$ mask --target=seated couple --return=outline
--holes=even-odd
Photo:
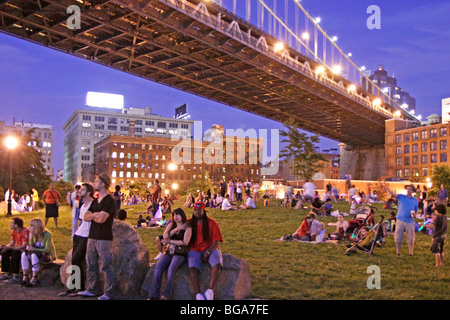
[[[216,221],[208,217],[205,210],[205,204],[202,202],[196,202],[193,206],[193,215],[189,220],[182,209],[178,208],[173,211],[173,216],[172,221],[168,226],[164,232],[162,244],[167,246],[166,252],[159,259],[155,269],[149,295],[149,300],[167,300],[171,298],[173,293],[174,278],[177,270],[187,262],[189,267],[192,286],[196,295],[196,300],[214,300],[214,289],[218,279],[220,270],[223,265],[222,254],[218,246],[219,242],[223,241],[220,229]],[[210,281],[208,288],[202,293],[200,286],[199,276],[202,266],[206,262],[210,263],[211,269]],[[163,275],[167,269],[166,281],[164,289],[161,295],[161,286]]]
[[[284,240],[295,240],[317,242],[323,242],[326,240],[326,236],[325,232],[326,232],[324,223],[318,221],[315,214],[311,212],[305,218],[301,225],[294,234],[290,235],[284,237]]]

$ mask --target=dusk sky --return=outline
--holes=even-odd
[[[55,131],[54,148],[54,172],[63,168],[63,147],[64,133],[61,127],[76,108],[84,108],[86,91],[98,91],[125,95],[125,107],[152,107],[153,112],[162,116],[173,117],[175,108],[187,102],[191,120],[202,120],[204,131],[214,123],[222,124],[227,128],[283,129],[279,123],[148,81],[143,79],[0,33],[0,99],[1,119],[11,126],[13,117],[21,121],[53,125]],[[416,98],[416,114],[422,114],[424,118],[433,113],[441,114],[441,100],[450,96],[450,0],[431,0],[427,1],[407,0],[303,0],[302,2],[313,16],[321,16],[321,24],[329,34],[338,36],[338,45],[346,52],[352,52],[352,59],[359,66],[365,65],[369,70],[375,70],[381,64],[397,78],[399,86]],[[370,15],[365,12],[370,5],[378,5],[381,10],[381,30],[369,30],[366,26],[366,21]],[[323,138],[320,144],[321,150],[337,147],[338,142]]]

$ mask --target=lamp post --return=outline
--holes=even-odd
[[[5,140],[5,145],[8,150],[9,150],[10,156],[10,171],[9,169],[10,177],[9,188],[8,201],[7,212],[7,216],[11,216],[12,214],[12,198],[11,200],[12,194],[12,150],[16,148],[18,144],[18,140],[13,136],[8,136]]]

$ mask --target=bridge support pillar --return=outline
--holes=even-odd
[[[347,174],[351,175],[351,180],[370,180],[375,181],[380,179],[385,176],[385,147],[384,145],[369,147],[371,148],[353,148],[345,144],[340,144],[340,175],[342,176]]]

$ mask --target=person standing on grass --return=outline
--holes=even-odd
[[[81,204],[80,201],[80,190],[81,186],[77,184],[74,188],[75,190],[67,195],[67,201],[70,205],[72,209],[72,228],[71,239],[73,239],[73,236],[76,230],[78,229],[79,221],[80,210],[79,209]]]
[[[222,253],[218,247],[219,243],[223,241],[220,229],[216,221],[208,217],[205,210],[205,204],[196,202],[193,207],[194,211],[193,215],[188,221],[191,227],[192,233],[190,242],[188,246],[188,264],[190,271],[190,275],[193,288],[196,293],[196,300],[214,300],[214,289],[218,279],[220,270],[223,265]],[[210,263],[211,271],[209,286],[207,290],[202,294],[200,288],[199,274],[202,268],[202,264],[206,262]]]
[[[38,210],[37,209],[37,205],[39,201],[39,197],[38,192],[35,188],[32,188],[32,211]]]
[[[3,246],[0,250],[1,262],[1,268],[4,275],[0,277],[0,280],[5,280],[9,284],[20,283],[20,278],[21,252],[25,249],[29,242],[29,237],[30,233],[29,229],[24,227],[22,218],[17,217],[12,219],[11,224],[11,242],[7,245]]]
[[[441,184],[439,191],[438,189],[437,198],[437,204],[441,204],[446,206],[448,201],[448,192],[444,185],[445,184]]]
[[[85,183],[80,186],[79,195],[83,203],[80,208],[80,213],[79,217],[80,223],[78,228],[74,234],[73,239],[73,244],[72,257],[71,264],[80,268],[81,274],[80,284],[80,288],[69,289],[57,295],[61,296],[69,296],[73,297],[78,295],[78,292],[85,291],[85,271],[82,263],[86,260],[87,245],[91,222],[87,222],[83,220],[85,215],[89,208],[93,200],[94,189],[92,185]]]
[[[55,184],[51,183],[48,190],[45,191],[43,195],[43,200],[46,204],[45,225],[46,226],[49,218],[53,218],[54,220],[55,226],[57,229],[57,225],[59,213],[59,203],[61,199],[61,197],[60,193],[56,190],[55,191],[54,185]]]
[[[113,258],[112,246],[113,240],[112,226],[116,209],[115,199],[109,194],[108,190],[111,184],[111,180],[108,174],[101,174],[94,180],[94,190],[99,192],[98,198],[94,199],[84,217],[84,222],[91,222],[87,244],[86,260],[87,266],[87,290],[78,293],[78,295],[86,297],[92,297],[97,296],[99,289],[99,258],[100,260],[101,270],[105,277],[103,295],[98,298],[100,300],[111,300],[114,296],[114,270],[112,266]]]
[[[443,250],[444,246],[444,242],[446,238],[447,228],[447,220],[446,215],[447,211],[445,205],[440,204],[435,207],[434,213],[432,214],[433,224],[425,224],[424,227],[433,229],[432,240],[430,251],[435,254],[435,258],[436,262],[435,267],[444,266],[444,254]]]
[[[398,211],[396,217],[397,219],[394,240],[396,244],[397,255],[400,255],[401,248],[404,234],[406,233],[406,235],[409,251],[409,255],[412,256],[413,255],[415,236],[415,219],[417,214],[418,208],[418,200],[412,195],[415,191],[415,186],[411,184],[405,186],[407,193],[406,195],[397,194],[396,192],[389,190],[393,199],[398,199]]]

